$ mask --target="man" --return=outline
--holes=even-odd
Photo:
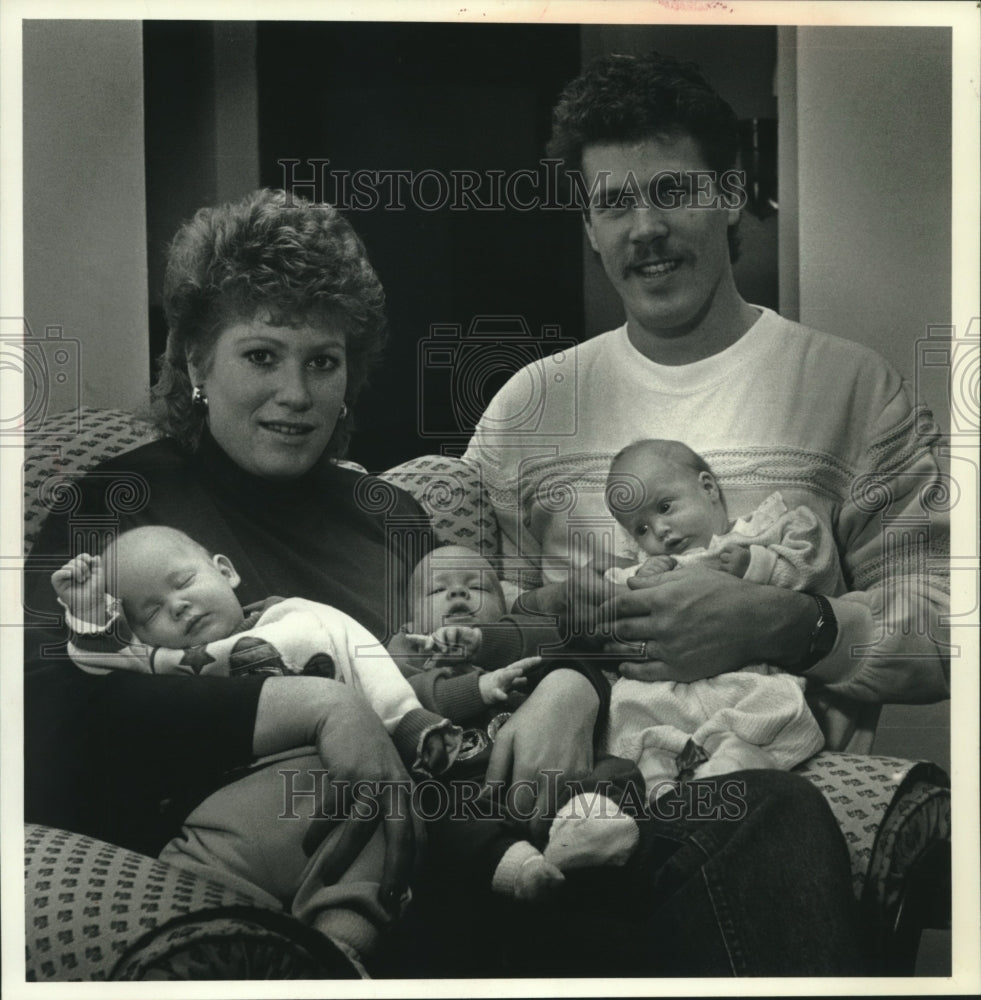
[[[880,704],[889,701],[927,702],[948,697],[947,671],[938,623],[946,604],[944,566],[946,518],[921,501],[939,481],[933,424],[911,405],[903,379],[866,348],[791,323],[741,299],[731,272],[739,210],[733,178],[738,142],[735,116],[695,68],[657,56],[603,56],[566,88],[554,113],[550,148],[586,196],[585,230],[625,308],[626,325],[516,374],[490,402],[466,455],[479,465],[501,524],[509,565],[540,568],[539,588],[524,597],[524,607],[583,616],[568,578],[596,583],[599,569],[625,553],[603,498],[612,456],[637,438],[680,439],[710,463],[734,516],[750,511],[777,489],[789,508],[805,503],[834,534],[848,592],[810,595],[750,583],[706,568],[680,568],[606,601],[599,613],[615,630],[605,649],[624,657],[623,674],[641,679],[689,681],[763,661],[806,676],[822,707],[821,720],[830,748],[867,749]],[[581,903],[536,922],[537,970],[544,974],[804,974],[838,974],[856,968],[857,927],[840,855],[841,835],[804,779],[770,771],[739,772],[744,808],[739,816],[693,815],[680,806],[677,823],[654,818],[639,865],[623,881],[606,871],[582,889]],[[579,774],[590,759],[584,747],[596,716],[596,694],[555,677],[551,688],[540,687],[500,732],[487,778],[533,780],[548,767]],[[895,546],[888,532],[899,516],[920,526]]]
[[[642,679],[695,680],[763,660],[804,675],[826,704],[823,722],[832,749],[868,750],[879,707],[884,702],[929,702],[948,697],[948,679],[940,617],[947,609],[946,514],[929,506],[930,489],[943,486],[934,452],[938,436],[928,412],[912,408],[908,385],[876,355],[858,345],[801,327],[741,299],[731,271],[739,213],[733,195],[738,139],[735,116],[695,69],[663,58],[608,56],[567,88],[554,114],[550,155],[560,158],[590,199],[584,215],[587,236],[625,307],[626,325],[580,345],[562,365],[566,378],[548,379],[546,361],[517,374],[489,404],[466,454],[480,465],[501,524],[506,554],[542,564],[545,582],[564,579],[567,567],[627,554],[604,503],[605,475],[614,454],[634,440],[654,437],[680,440],[707,458],[735,515],[749,512],[776,489],[790,507],[806,503],[835,534],[848,592],[813,596],[757,586],[707,570],[676,571],[612,604],[618,637],[641,645],[611,644],[608,649],[644,659],[623,672]],[[890,541],[889,525],[904,520],[918,526],[906,548]],[[526,605],[553,609],[562,587],[547,587]],[[530,406],[528,384],[541,388]]]

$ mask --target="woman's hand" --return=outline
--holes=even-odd
[[[331,871],[344,872],[365,847],[379,821],[383,824],[386,843],[384,871],[379,891],[380,903],[395,914],[407,888],[415,858],[416,822],[410,807],[411,781],[381,721],[363,698],[342,683],[324,678],[296,676],[268,678],[260,691],[253,740],[253,752],[260,757],[285,750],[314,745],[331,780],[327,795],[334,794],[324,811],[334,822],[347,821],[347,827],[330,864]],[[341,810],[339,791],[345,781],[349,787],[359,782],[356,807],[349,817],[337,815]]]
[[[691,681],[742,668],[748,663],[761,661],[790,666],[802,659],[815,623],[815,603],[806,594],[747,582],[728,574],[697,566],[680,568],[637,586],[628,580],[629,592],[617,596],[600,611],[611,622],[616,639],[605,644],[605,651],[636,662],[625,662],[619,669],[623,676],[644,681]]]
[[[529,697],[499,731],[491,755],[486,776],[487,783],[500,783],[505,789],[517,785],[512,800],[516,819],[529,818],[533,840],[543,842],[548,817],[556,808],[555,798],[563,782],[584,777],[593,767],[593,735],[598,709],[598,697],[590,682],[582,675],[570,669],[557,669],[544,677]]]

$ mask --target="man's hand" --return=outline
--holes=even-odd
[[[775,587],[759,585],[700,566],[679,568],[639,587],[628,581],[630,591],[608,603],[601,611],[611,623],[616,639],[605,644],[606,652],[637,662],[624,662],[619,669],[623,676],[639,680],[688,682],[741,668],[748,663],[760,661],[791,666],[802,658],[815,622],[814,601],[806,595]]]
[[[107,619],[105,576],[101,557],[81,553],[52,574],[51,582],[58,598],[68,609],[72,616],[94,626],[101,628],[105,626]]]
[[[505,667],[480,675],[478,682],[479,693],[485,705],[489,705],[507,701],[509,694],[513,691],[519,690],[527,686],[527,679],[524,675],[527,670],[539,664],[542,659],[539,655],[519,660]]]
[[[341,822],[347,825],[336,857],[331,856],[331,869],[342,874],[365,847],[379,821],[384,825],[386,853],[379,895],[380,902],[392,913],[398,912],[399,902],[407,889],[415,855],[417,826],[422,827],[411,806],[411,783],[395,748],[377,715],[362,696],[341,682],[318,677],[268,677],[260,691],[253,740],[253,751],[258,757],[300,747],[315,746],[330,779],[324,821],[329,827]],[[357,802],[350,816],[343,815],[342,791],[358,784]]]
[[[493,748],[486,775],[486,782],[502,783],[503,787],[518,786],[514,799],[516,819],[530,818],[532,837],[537,842],[544,843],[549,813],[554,812],[556,804],[551,793],[560,791],[563,782],[584,777],[593,767],[593,733],[598,710],[598,698],[590,682],[580,674],[570,669],[557,669],[546,676],[500,730]],[[551,778],[542,772],[553,772]]]
[[[564,636],[575,636],[581,643],[586,637],[596,635],[599,608],[625,588],[606,578],[605,571],[596,566],[590,565],[571,568],[568,580],[550,584],[536,590],[524,592],[515,603],[515,611],[522,613],[555,615],[559,620],[559,627]]]

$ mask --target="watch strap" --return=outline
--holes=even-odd
[[[838,633],[838,623],[830,601],[821,594],[808,594],[816,603],[818,610],[818,617],[809,639],[807,650],[802,660],[787,669],[794,674],[803,674],[831,652],[836,642]]]

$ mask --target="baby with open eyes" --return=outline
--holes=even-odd
[[[701,565],[755,582],[822,594],[838,594],[843,587],[837,555],[830,534],[807,506],[789,510],[778,492],[770,495],[750,516],[731,521],[715,475],[702,457],[679,441],[644,439],[625,447],[612,461],[606,483],[607,506],[643,556],[634,566],[607,571],[610,579],[623,585],[633,576],[632,588],[653,585],[658,577],[679,567]],[[748,768],[792,768],[822,748],[825,739],[804,700],[804,679],[767,664],[753,664],[736,671],[687,683],[617,679],[611,693],[609,752],[637,762],[650,794],[656,797],[677,779],[706,777]]]

